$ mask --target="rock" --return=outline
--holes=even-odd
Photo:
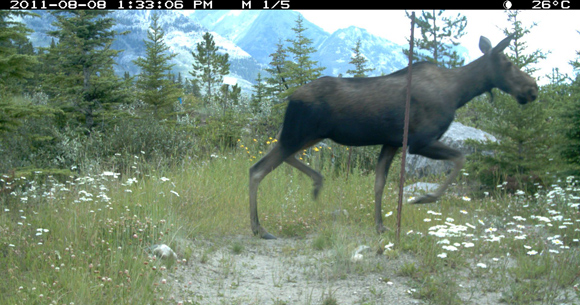
[[[431,193],[435,191],[439,186],[439,184],[435,183],[418,182],[411,185],[404,187],[404,194],[410,195],[411,194],[420,194]]]
[[[466,145],[465,142],[467,139],[471,139],[479,141],[483,141],[490,140],[495,142],[497,139],[493,135],[478,129],[461,124],[457,122],[453,122],[445,134],[441,137],[440,141],[451,147],[459,150],[467,155],[474,152],[474,148]],[[408,154],[406,158],[406,175],[410,177],[416,177],[418,178],[430,175],[448,174],[453,167],[453,163],[446,161],[434,160],[417,155],[412,154]]]
[[[362,260],[364,258],[363,253],[366,252],[370,251],[370,247],[366,245],[361,245],[354,251],[352,256],[351,259],[354,262]]]
[[[159,244],[161,245],[155,245],[151,246],[151,252],[157,257],[161,259],[167,259],[165,258],[173,259],[177,260],[177,256],[175,252],[168,246],[164,244]]]

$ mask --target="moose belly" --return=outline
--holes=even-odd
[[[383,145],[385,144],[393,146],[402,146],[403,132],[402,126],[398,126],[394,124],[386,122],[362,121],[364,122],[351,120],[337,124],[332,128],[327,137],[340,144],[351,146]]]

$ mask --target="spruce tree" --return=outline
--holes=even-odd
[[[540,177],[547,177],[546,173],[553,170],[552,162],[554,157],[550,149],[554,144],[554,139],[549,132],[551,122],[548,117],[547,107],[548,99],[544,99],[545,90],[540,90],[540,98],[524,105],[518,104],[511,95],[495,90],[493,91],[493,99],[478,103],[478,115],[484,118],[482,122],[483,129],[497,137],[498,142],[489,142],[482,144],[476,144],[479,150],[494,152],[480,157],[479,165],[481,177],[487,177],[487,184],[493,185],[504,182],[508,178],[519,181],[518,188],[523,189],[533,190],[532,183],[527,184],[524,182],[531,182]],[[525,28],[517,19],[518,12],[508,11],[508,19],[511,23],[511,28],[505,29],[504,33],[515,33],[515,37],[505,53],[510,60],[523,71],[532,72],[536,70],[532,66],[545,57],[540,49],[526,54],[526,43],[524,39],[530,28]],[[488,169],[494,169],[492,174]]]
[[[30,42],[26,36],[32,31],[26,27],[23,23],[16,21],[17,17],[29,16],[34,14],[20,11],[0,11],[0,134],[9,131],[20,124],[22,119],[35,115],[37,116],[51,113],[50,109],[42,106],[26,104],[27,103],[15,103],[13,98],[15,94],[19,93],[20,85],[26,82],[26,79],[33,76],[32,68],[37,66],[38,63],[36,57],[30,49]],[[23,47],[28,47],[28,50],[24,50]]]
[[[354,76],[352,77],[367,77],[366,73],[374,70],[370,68],[366,68],[368,60],[362,55],[360,51],[361,43],[361,39],[359,38],[356,43],[354,48],[352,50],[353,54],[349,63],[355,66],[354,70],[350,69],[345,72]]]
[[[570,84],[562,82],[558,84],[559,92],[558,96],[564,99],[559,101],[562,105],[557,114],[556,118],[559,118],[559,127],[553,134],[561,135],[563,139],[562,144],[558,146],[559,150],[559,154],[563,159],[571,173],[577,176],[580,175],[580,73],[578,73],[580,66],[580,51],[577,51],[577,59],[570,62],[576,73],[575,77]]]
[[[170,60],[174,58],[177,54],[168,54],[169,47],[164,43],[164,32],[159,24],[159,15],[156,13],[151,15],[151,23],[150,28],[147,34],[147,40],[143,40],[146,47],[146,56],[134,60],[134,63],[142,69],[136,84],[139,91],[139,98],[152,108],[156,117],[161,118],[166,117],[170,112],[172,104],[176,101],[181,94],[181,91],[174,82],[170,73],[171,69],[174,65],[170,64]]]
[[[285,90],[289,89],[289,85],[286,81],[285,76],[287,74],[286,70],[287,56],[287,52],[281,40],[280,40],[276,46],[276,51],[269,56],[273,59],[269,64],[269,68],[264,69],[270,74],[270,77],[266,79],[266,94],[270,96],[273,101],[277,104],[281,103],[283,99],[283,94]]]
[[[255,81],[256,85],[253,85],[254,93],[251,97],[250,104],[250,110],[254,115],[258,115],[267,111],[265,109],[267,101],[266,94],[266,85],[263,80],[259,72]]]
[[[438,12],[434,11],[422,11],[421,16],[415,18],[416,25],[420,30],[420,37],[416,38],[414,42],[416,50],[414,53],[414,61],[428,61],[440,66],[450,68],[462,66],[465,60],[461,58],[453,48],[458,45],[457,40],[465,34],[465,30],[467,23],[466,17],[458,14],[455,18],[444,16],[444,10],[439,10]],[[405,55],[409,54],[409,50],[404,50]],[[410,13],[406,14],[410,19]]]
[[[227,53],[223,54],[218,53],[219,49],[216,45],[212,35],[207,31],[203,36],[203,41],[196,45],[196,51],[191,53],[194,59],[193,69],[190,73],[194,78],[198,78],[205,87],[206,91],[206,103],[213,101],[214,87],[219,89],[223,81],[223,77],[229,73],[230,65],[228,61],[230,56]]]
[[[0,94],[6,93],[9,88],[4,87],[8,79],[23,79],[32,76],[32,72],[28,69],[37,62],[35,56],[28,54],[22,54],[26,52],[19,52],[19,46],[30,43],[27,37],[31,30],[27,28],[24,24],[14,20],[19,17],[32,15],[33,14],[21,11],[0,11]]]
[[[286,40],[291,44],[288,48],[288,53],[291,53],[292,60],[285,63],[286,72],[283,75],[289,88],[284,92],[283,96],[288,96],[299,87],[311,81],[320,77],[324,67],[316,67],[317,63],[311,59],[311,54],[315,52],[315,48],[311,46],[312,40],[306,37],[304,32],[308,29],[304,27],[302,17],[298,14],[295,27],[292,29],[296,35],[294,39]]]
[[[580,76],[577,75],[574,81],[570,86],[569,102],[563,108],[562,116],[564,124],[562,129],[564,137],[564,141],[561,150],[561,156],[568,165],[568,167],[572,172],[576,176],[580,175]]]
[[[121,102],[124,96],[120,91],[121,83],[113,71],[114,58],[120,51],[111,49],[111,45],[118,33],[112,29],[114,22],[113,18],[108,17],[109,11],[75,10],[77,11],[54,11],[50,12],[56,17],[55,30],[47,33],[59,41],[53,48],[48,48],[48,61],[58,62],[56,74],[45,74],[45,84],[50,86],[53,100],[58,101],[62,109],[80,121],[89,132],[96,124],[96,118],[105,118],[108,110],[115,104]]]

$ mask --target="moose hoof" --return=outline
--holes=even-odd
[[[411,204],[423,204],[436,202],[438,199],[438,197],[432,194],[427,194],[411,202]]]
[[[277,239],[275,236],[269,233],[265,233],[264,235],[261,235],[261,238],[266,240],[270,240]]]
[[[264,229],[260,226],[257,230],[254,231],[254,234],[260,236],[260,238],[268,240],[277,239],[275,236],[269,233]]]
[[[388,229],[381,224],[382,225],[376,225],[376,230],[378,234],[381,234],[386,232],[390,230]]]
[[[320,193],[320,191],[322,187],[322,185],[315,185],[313,191],[313,199],[316,200],[317,200]]]

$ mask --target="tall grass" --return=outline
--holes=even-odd
[[[171,167],[146,165],[147,154],[120,156],[137,162],[120,172],[102,166],[93,172],[61,180],[39,173],[25,177],[3,177],[4,183],[19,186],[0,196],[0,270],[6,270],[6,280],[0,282],[0,294],[6,304],[56,303],[61,304],[144,304],[174,302],[166,280],[175,263],[150,257],[150,246],[163,243],[177,250],[180,263],[189,260],[192,250],[183,240],[239,235],[251,235],[247,192],[249,167],[266,152],[274,139],[240,140],[232,152],[216,152],[205,158],[184,158]],[[324,189],[316,202],[311,199],[312,183],[309,178],[289,166],[282,166],[264,179],[260,186],[258,204],[261,224],[272,233],[281,237],[305,238],[312,251],[331,250],[324,268],[318,268],[314,276],[326,279],[342,279],[351,274],[380,273],[386,279],[398,272],[385,268],[381,260],[352,261],[352,252],[361,245],[368,245],[372,252],[384,253],[390,259],[410,257],[397,274],[409,276],[410,294],[434,304],[453,304],[459,302],[463,281],[474,277],[482,283],[482,290],[500,293],[504,301],[511,304],[549,303],[555,300],[575,300],[573,287],[579,283],[580,265],[578,250],[580,231],[578,208],[580,191],[573,177],[534,195],[502,193],[500,186],[496,195],[472,199],[451,189],[438,204],[404,207],[401,245],[397,248],[384,247],[394,241],[397,193],[396,178],[390,179],[383,198],[384,225],[393,230],[380,236],[374,233],[374,175],[356,166],[348,176],[335,168],[341,164],[337,151],[345,148],[321,145],[302,153],[303,161],[320,170],[326,178]],[[395,165],[390,176],[397,176]],[[240,245],[228,245],[233,249]]]

